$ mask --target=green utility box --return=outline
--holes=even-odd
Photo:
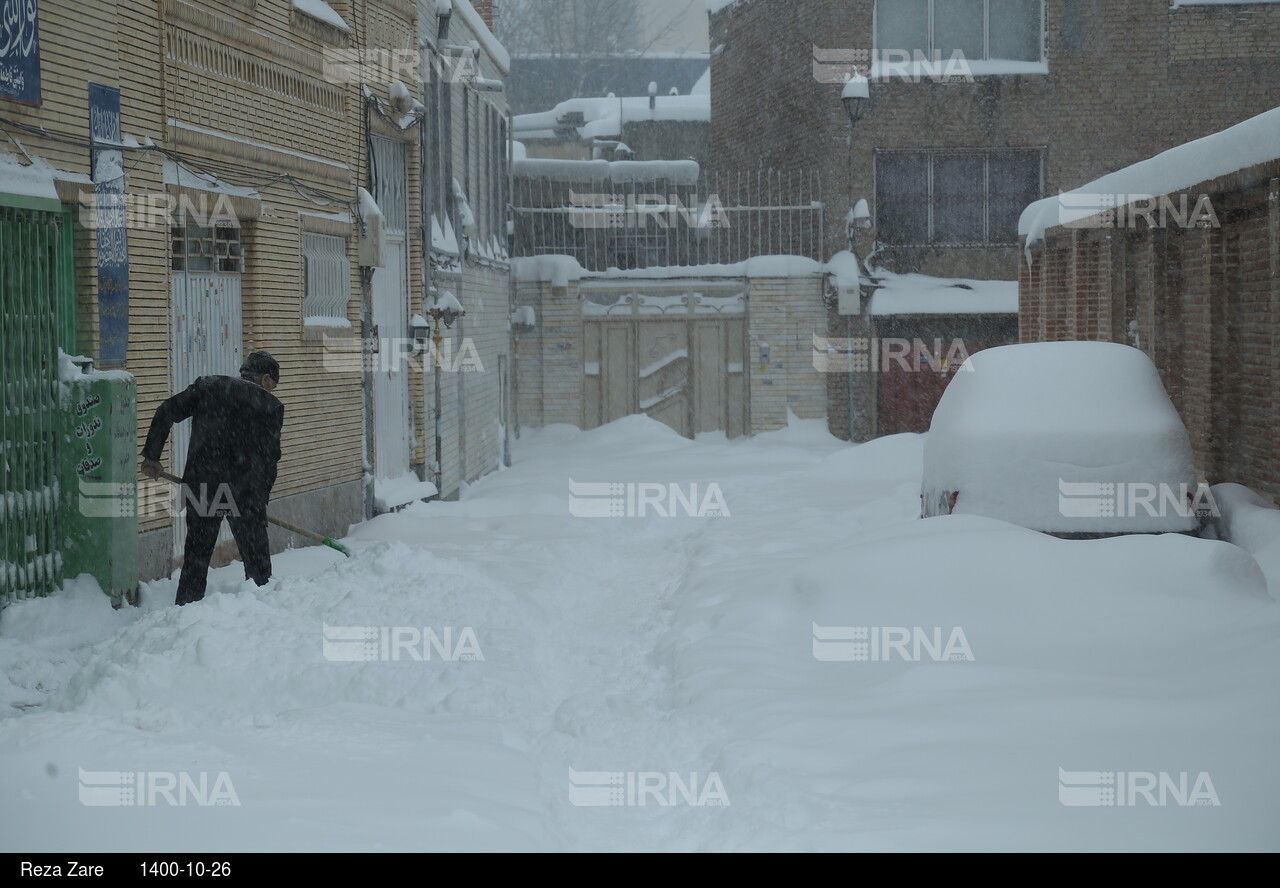
[[[63,430],[58,453],[60,486],[62,490],[63,576],[72,579],[85,572],[95,577],[116,608],[126,601],[136,605],[139,579],[136,430],[136,384],[132,375],[123,371],[95,371],[85,366],[79,374],[62,373]]]

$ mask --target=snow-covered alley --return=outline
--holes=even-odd
[[[351,560],[323,547],[277,555],[273,586],[240,582],[239,564],[212,572],[208,598],[188,607],[174,607],[175,578],[144,585],[142,607],[114,611],[91,581],[9,607],[0,623],[0,780],[5,796],[4,850],[817,850],[1260,849],[1270,846],[1280,775],[1272,765],[1280,731],[1274,687],[1280,678],[1280,614],[1257,562],[1234,545],[1172,534],[1071,542],[973,516],[919,519],[921,437],[901,435],[851,447],[811,420],[751,439],[683,438],[655,421],[633,416],[587,433],[559,425],[524,435],[515,465],[466,489],[462,501],[421,503],[354,528]],[[722,498],[721,515],[664,517],[651,502],[646,517],[583,518],[570,515],[570,483],[660,483]],[[82,805],[81,793],[103,772],[205,775],[225,804]],[[347,661],[330,656],[334,627],[408,628],[439,639]],[[900,626],[939,630],[947,651],[911,644],[858,661],[824,654],[850,641],[837,628],[862,627],[883,643]],[[1063,804],[1082,772],[1103,772],[1120,801],[1107,806]],[[598,771],[619,775],[614,794],[600,802]]]

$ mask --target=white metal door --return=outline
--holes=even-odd
[[[239,274],[222,274],[215,272],[174,272],[171,278],[173,317],[172,377],[173,392],[180,392],[201,376],[210,375],[238,376],[242,358],[242,313],[241,280]],[[191,433],[191,422],[187,421],[174,425],[169,450],[172,473],[179,476],[183,474]],[[174,520],[174,556],[182,556],[187,524],[181,514]],[[218,544],[231,540],[228,526],[224,523]]]
[[[379,353],[375,362],[374,384],[375,440],[376,475],[378,479],[395,480],[409,474],[411,459],[410,440],[412,436],[409,391],[409,363],[406,356],[409,342],[408,314],[407,182],[404,144],[390,139],[374,137],[373,142],[374,197],[385,217],[386,266],[375,270],[372,281],[373,323],[377,330]]]

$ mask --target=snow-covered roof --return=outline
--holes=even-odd
[[[656,97],[655,106],[650,109],[650,96],[574,98],[560,103],[549,111],[518,115],[513,120],[513,136],[522,139],[556,139],[560,119],[575,112],[582,115],[584,123],[577,128],[579,137],[584,140],[596,138],[616,138],[621,136],[623,124],[647,121],[682,121],[709,122],[711,105],[709,92],[686,95],[660,95]]]
[[[1115,197],[1115,203],[1124,205],[1134,200],[1170,194],[1233,172],[1280,158],[1280,108],[1275,108],[1220,132],[1175,147],[1153,157],[1104,176],[1069,192],[1032,203],[1023,212],[1019,221],[1019,234],[1027,238],[1028,256],[1030,247],[1042,242],[1047,229],[1082,219],[1100,213],[1098,196]]]
[[[35,163],[27,164],[14,155],[0,151],[0,192],[22,196],[57,201],[58,197],[55,185],[55,170],[42,160],[37,159]]]
[[[709,96],[711,93],[711,69],[709,65],[705,72],[695,83],[690,90],[690,95],[705,95]]]
[[[628,279],[657,280],[679,278],[691,279],[729,277],[777,278],[819,275],[826,271],[826,266],[818,261],[802,257],[782,255],[754,257],[743,262],[692,266],[668,266],[628,269],[611,268],[605,271],[588,271],[573,256],[545,254],[538,256],[512,259],[513,272],[518,280],[551,283],[555,286],[566,286],[569,281],[586,278],[599,279]]]
[[[869,311],[872,315],[996,314],[1016,314],[1018,310],[1018,281],[939,278],[920,274],[897,274],[877,269],[873,274],[879,281],[880,287],[872,296]]]
[[[640,182],[664,179],[673,183],[696,184],[701,170],[697,161],[688,160],[620,161],[525,158],[513,160],[512,169],[513,175],[567,182],[583,182],[607,179],[617,182]]]
[[[713,15],[721,10],[741,2],[747,2],[747,0],[704,0],[705,6],[708,14]]]

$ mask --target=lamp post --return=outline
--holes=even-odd
[[[849,119],[850,134],[846,176],[848,194],[847,199],[850,209],[846,219],[846,234],[848,249],[854,258],[860,273],[862,269],[862,262],[856,250],[856,232],[858,228],[869,227],[870,219],[865,200],[859,200],[855,206],[853,200],[852,158],[853,154],[853,130],[866,112],[870,103],[868,78],[854,69],[845,84],[841,94],[841,102]],[[848,439],[851,443],[855,440],[855,370],[851,345],[852,339],[852,317],[846,317],[845,334],[849,355],[847,386]],[[856,298],[861,302],[861,293]]]
[[[434,368],[433,366],[435,413],[435,445],[436,487],[438,492],[443,491],[442,440],[442,396],[441,392],[442,352],[443,337],[441,327],[450,328],[457,319],[465,315],[465,311],[451,292],[445,291],[442,296],[436,296],[426,313],[433,319]]]

